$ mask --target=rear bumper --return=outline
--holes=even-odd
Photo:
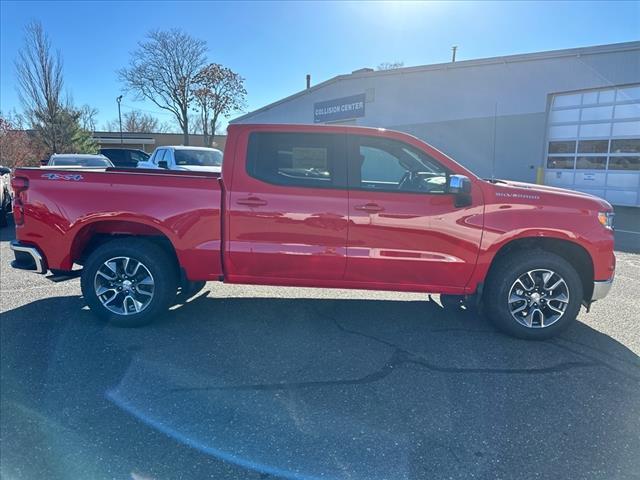
[[[16,240],[15,240],[10,243],[10,248],[14,251],[15,259],[11,264],[12,267],[17,269],[33,271],[42,274],[46,273],[48,269],[44,260],[44,258],[38,249],[33,246],[23,244]]]
[[[611,279],[604,281],[594,281],[593,293],[591,300],[592,302],[603,298],[607,296],[612,286],[613,282],[613,276]]]

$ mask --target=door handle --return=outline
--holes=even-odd
[[[368,204],[354,206],[355,209],[361,211],[369,212],[370,213],[374,213],[384,211],[383,207],[375,203],[366,203]]]
[[[250,206],[254,207],[267,205],[267,201],[263,200],[258,197],[250,196],[252,197],[241,198],[236,201],[237,204],[242,205]]]

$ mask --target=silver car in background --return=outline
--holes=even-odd
[[[50,158],[47,164],[48,167],[53,167],[94,168],[103,168],[114,167],[114,165],[106,156],[98,154],[53,154]]]

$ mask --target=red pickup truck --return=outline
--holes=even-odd
[[[611,206],[602,199],[573,191],[502,180],[482,180],[435,148],[407,134],[381,129],[338,126],[290,125],[233,125],[229,129],[221,174],[109,168],[103,171],[17,168],[12,179],[17,240],[11,244],[15,254],[14,267],[62,276],[73,275],[74,265],[81,265],[81,285],[85,300],[96,314],[120,326],[147,324],[175,302],[177,292],[192,293],[209,280],[231,283],[386,290],[439,293],[445,306],[476,303],[502,331],[522,338],[541,339],[555,335],[575,319],[581,307],[607,295],[615,273]]]

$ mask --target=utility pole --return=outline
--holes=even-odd
[[[454,45],[453,47],[452,45],[452,62],[453,64],[456,60],[456,52],[458,47]]]
[[[120,135],[121,145],[123,144],[123,136],[122,127],[121,108],[121,101],[123,97],[123,95],[121,95],[116,98],[118,106],[119,122]]]

